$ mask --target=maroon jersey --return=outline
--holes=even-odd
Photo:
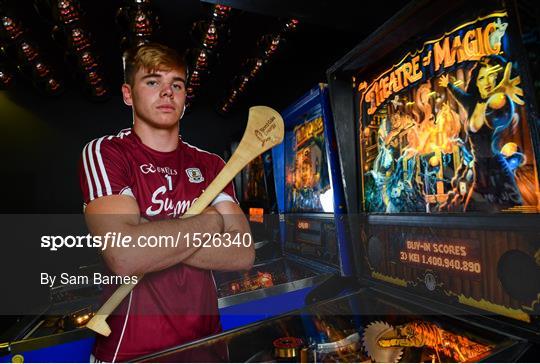
[[[178,218],[183,215],[224,166],[224,161],[216,155],[199,149],[180,140],[178,148],[170,152],[156,151],[143,144],[139,137],[130,129],[125,129],[115,136],[106,136],[92,141],[84,147],[80,169],[80,182],[83,193],[85,205],[94,199],[104,196],[121,194],[134,197],[138,204],[141,216],[149,220]],[[211,271],[195,268],[180,263],[164,270],[147,274],[107,320],[112,332],[109,337],[97,336],[94,356],[101,361],[122,361],[220,332],[220,327],[216,289]],[[236,201],[232,183],[212,202]],[[118,286],[104,286],[104,299],[108,298]]]

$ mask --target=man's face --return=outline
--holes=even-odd
[[[134,75],[134,82],[133,86],[124,84],[122,88],[125,104],[133,106],[135,122],[144,123],[155,128],[162,129],[169,129],[176,126],[183,111],[186,97],[186,73],[183,69],[159,70],[151,72],[141,67]]]

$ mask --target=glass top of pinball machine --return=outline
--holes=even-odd
[[[508,360],[517,359],[520,342],[514,338],[474,325],[461,319],[438,316],[428,312],[425,308],[406,307],[391,297],[369,289],[364,289],[350,295],[310,306],[294,313],[225,333],[149,356],[137,359],[137,361],[156,361],[177,362],[199,360],[214,362],[279,362],[283,361],[322,362],[467,362]]]
[[[215,275],[218,297],[218,303],[220,308],[249,301],[260,298],[281,294],[316,284],[324,280],[330,274],[322,274],[296,262],[283,258],[279,258],[271,261],[256,265],[250,270],[246,272],[221,272]]]

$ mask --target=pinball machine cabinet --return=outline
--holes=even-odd
[[[267,200],[276,199],[279,216],[279,256],[265,259],[262,253],[270,244],[265,244],[258,248],[256,242],[256,255],[261,257],[248,272],[215,272],[222,326],[227,330],[284,313],[304,306],[305,298],[312,288],[332,275],[350,275],[352,271],[348,246],[345,240],[343,215],[344,209],[343,196],[327,86],[320,83],[281,112],[285,125],[284,142],[273,148],[271,152],[252,162],[242,173],[241,205],[248,211],[270,205]],[[251,226],[260,225],[260,221],[267,222],[278,215],[250,214]],[[269,196],[274,189],[267,187],[275,184],[275,197]],[[273,175],[274,179],[271,184],[266,177]]]
[[[327,267],[346,277],[352,274],[350,251],[343,218],[346,210],[343,195],[343,189],[335,139],[333,117],[329,102],[329,92],[327,84],[319,84],[283,112],[285,124],[285,134],[283,143],[273,148],[274,172],[276,179],[277,204],[280,215],[282,240],[284,253],[292,259],[298,259],[323,270]]]
[[[535,325],[540,308],[540,236],[537,222],[540,210],[540,191],[538,181],[538,118],[526,61],[523,55],[512,2],[454,2],[450,7],[438,2],[431,4],[416,2],[356,48],[329,71],[334,109],[341,110],[336,115],[336,128],[343,165],[357,168],[344,168],[344,178],[352,188],[346,190],[349,212],[358,212],[351,219],[361,260],[358,267],[364,277],[436,299],[487,311]],[[351,81],[354,87],[354,98],[349,97]],[[343,151],[354,147],[355,155]]]
[[[417,1],[412,3],[340,60],[328,72],[341,162],[351,231],[358,275],[366,285],[395,292],[416,302],[439,307],[442,314],[463,310],[460,316],[476,322],[492,321],[488,326],[501,328],[533,342],[540,340],[540,241],[539,134],[538,113],[526,56],[523,52],[515,2],[509,1],[457,1],[450,3],[439,1]]]

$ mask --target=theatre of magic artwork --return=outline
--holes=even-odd
[[[427,41],[416,50],[409,52],[390,68],[366,80],[360,73],[355,77],[363,175],[363,204],[366,212],[385,213],[424,212],[538,212],[539,200],[538,176],[532,140],[520,66],[510,51],[511,38],[507,33],[507,13],[496,12],[459,26],[437,37]]]

